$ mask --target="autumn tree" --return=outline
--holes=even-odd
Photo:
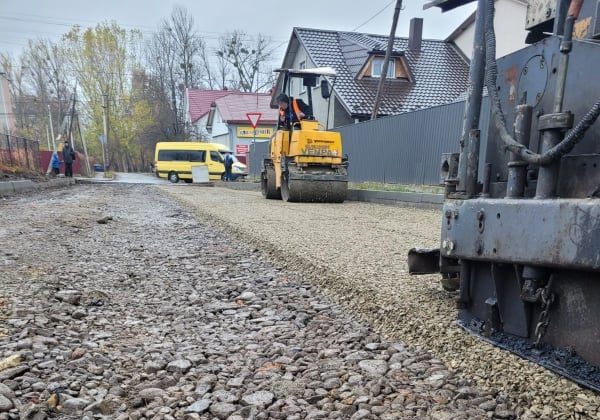
[[[49,105],[55,121],[58,127],[68,112],[69,104],[71,100],[71,91],[69,87],[73,79],[69,73],[68,65],[62,44],[52,42],[48,40],[29,41],[24,57],[26,69],[26,80],[37,98],[39,106],[38,110],[40,117],[46,113]]]
[[[70,83],[74,80],[70,74],[61,44],[52,42],[48,40],[30,40],[21,56],[17,59],[3,53],[0,58],[1,65],[11,80],[11,93],[13,98],[15,118],[17,123],[18,134],[22,136],[40,140],[49,137],[48,113],[50,112],[57,128],[67,113],[71,96]]]
[[[161,84],[168,93],[170,100],[170,106],[174,117],[173,126],[173,137],[178,137],[183,134],[184,108],[184,101],[185,89],[202,85],[203,75],[202,56],[205,46],[203,40],[196,30],[194,18],[185,8],[175,6],[169,18],[161,22],[157,31],[148,42],[146,55],[149,71]]]
[[[86,115],[90,137],[96,139],[102,132],[102,95],[109,95],[109,117],[110,123],[109,141],[106,147],[107,164],[112,168],[127,171],[136,169],[137,143],[137,133],[152,122],[151,104],[136,98],[133,91],[133,74],[141,68],[137,52],[141,37],[140,31],[127,31],[113,22],[100,24],[95,27],[82,30],[75,26],[64,38],[70,64],[77,76],[85,104],[84,110]]]
[[[220,42],[219,47],[216,53],[217,58],[229,64],[234,75],[235,88],[247,92],[256,92],[263,91],[271,87],[273,83],[272,67],[267,66],[272,57],[271,43],[267,38],[260,34],[254,38],[249,37],[244,31],[235,31],[220,38]]]

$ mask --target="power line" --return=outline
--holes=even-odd
[[[356,31],[365,25],[370,22],[382,13],[393,4],[395,3],[395,0],[391,0],[387,5],[372,16],[364,22],[352,30],[353,32]]]
[[[51,25],[67,27],[71,28],[79,23],[79,22],[73,20],[69,22],[65,20],[61,21],[52,17],[48,17],[44,19],[21,18],[13,16],[0,15],[0,19],[4,20],[25,22],[26,23],[41,23]],[[152,35],[157,33],[157,30],[147,26],[139,25],[127,24],[116,21],[117,24],[121,26],[128,27],[139,30],[142,34]],[[214,39],[218,39],[222,36],[230,34],[230,32],[210,31],[205,31],[197,30],[196,32],[202,36],[202,38]],[[251,39],[258,39],[259,35],[257,34],[246,34],[247,37]],[[268,38],[280,40],[282,39],[269,36]],[[54,22],[47,19],[55,20]],[[91,20],[87,22],[93,23]],[[201,34],[209,34],[207,35],[203,35]],[[140,29],[145,28],[147,29]]]

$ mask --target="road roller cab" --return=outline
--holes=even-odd
[[[330,68],[292,70],[291,69],[279,70],[284,75],[283,92],[289,92],[292,78],[300,78],[307,92],[308,104],[302,104],[305,112],[301,112],[295,98],[287,95],[280,95],[279,99],[287,102],[280,111],[279,127],[271,140],[269,157],[264,160],[261,176],[262,193],[265,198],[297,202],[344,202],[347,192],[347,173],[348,161],[343,155],[341,133],[328,131],[312,114],[312,89],[316,87],[318,77],[322,77],[320,88],[323,97],[329,99],[331,94],[327,77],[335,78],[335,71]],[[284,114],[290,111],[289,118]]]

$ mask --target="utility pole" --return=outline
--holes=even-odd
[[[49,128],[47,124],[45,125],[46,131],[46,136],[47,140],[48,150],[52,150],[52,148],[50,142],[50,137]]]
[[[49,120],[51,136],[53,144],[53,151],[55,151],[56,153],[57,149],[56,140],[53,127],[53,123],[52,119],[51,108],[50,104],[48,104]]]
[[[87,147],[87,145],[84,137],[83,136],[80,124],[79,114],[76,114],[77,121],[77,125],[84,152],[86,161],[87,176],[91,176],[92,173]]]
[[[374,105],[371,117],[371,120],[376,119],[378,114],[382,94],[389,66],[389,63],[393,49],[397,25],[401,8],[402,8],[402,0],[397,0],[396,3],[390,35],[388,41],[386,53],[383,64],[382,68]]]
[[[108,138],[109,126],[108,111],[109,113],[108,106],[109,106],[108,101],[108,94],[102,94],[103,102],[102,106],[103,110],[103,115],[104,137],[104,142],[101,142],[103,159],[104,171],[107,171],[106,160],[106,149],[108,145]]]
[[[57,149],[56,140],[54,134],[52,117],[50,104],[48,104],[49,122],[50,129],[53,147],[53,153],[58,153]],[[52,160],[50,159],[47,170],[46,175],[50,174],[51,170],[51,164]],[[46,126],[46,127],[48,131],[48,126]]]
[[[69,129],[67,138],[70,139],[71,145],[72,148],[74,152],[76,152],[74,139],[73,132],[73,122],[75,114],[76,92],[77,87],[77,83],[76,81],[72,98],[72,106],[70,115],[69,120]]]

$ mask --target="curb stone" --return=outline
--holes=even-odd
[[[10,196],[35,191],[39,191],[54,188],[64,187],[74,185],[75,183],[74,179],[62,178],[54,178],[56,179],[51,179],[45,182],[36,183],[30,180],[24,180],[0,182],[0,196]]]
[[[421,207],[440,208],[444,201],[444,194],[406,192],[386,191],[355,189],[348,189],[347,201],[367,202],[392,205],[404,203]],[[217,186],[240,191],[260,191],[260,184],[253,182],[231,182],[233,183],[218,182]]]

